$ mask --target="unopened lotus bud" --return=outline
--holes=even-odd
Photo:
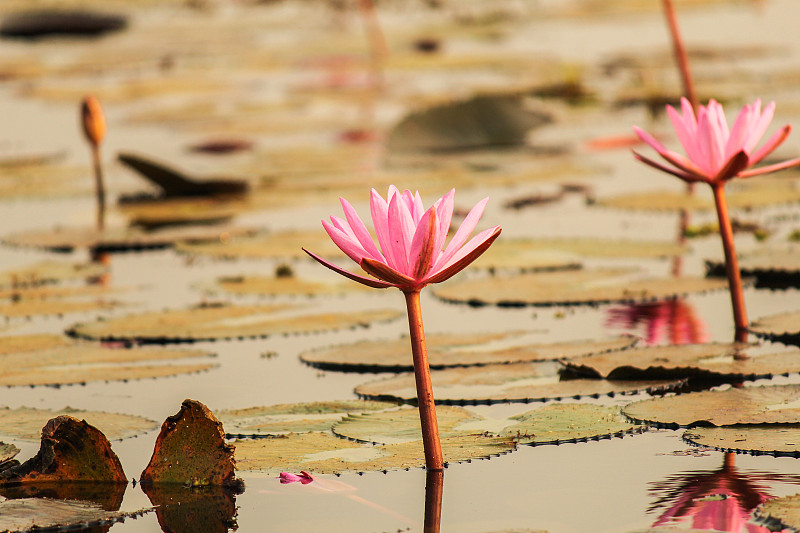
[[[99,101],[92,95],[87,95],[82,102],[82,119],[84,132],[87,138],[93,145],[98,146],[104,138],[106,130],[106,124],[103,111]]]

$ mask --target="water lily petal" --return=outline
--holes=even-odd
[[[790,125],[786,125],[775,133],[763,146],[750,156],[750,164],[753,165],[758,163],[780,146],[785,141],[792,129]]]
[[[748,154],[752,152],[765,133],[774,116],[775,106],[775,101],[769,103],[760,116],[752,126],[750,134],[745,142],[744,149]],[[760,110],[760,100],[757,100],[758,107]]]
[[[433,268],[435,271],[441,269],[465,243],[479,222],[489,198],[487,197],[477,203],[468,214],[444,251],[437,260]]]
[[[411,272],[416,279],[421,279],[429,272],[433,264],[433,259],[437,249],[435,248],[438,225],[436,214],[436,208],[434,205],[423,215],[417,228],[411,246],[409,261],[411,268]]]
[[[484,231],[475,236],[465,247],[461,249],[457,255],[453,256],[450,263],[445,267],[424,280],[425,284],[437,283],[445,281],[453,276],[465,268],[486,251],[500,234],[501,230],[500,226],[495,226]]]
[[[352,206],[346,199],[339,197],[340,201],[348,223],[355,237],[369,256],[377,260],[385,260],[376,246],[371,235],[365,225]]]
[[[742,150],[729,159],[725,165],[720,170],[711,180],[712,183],[731,179],[745,169],[749,164],[749,158],[746,152]]]
[[[364,285],[375,288],[384,288],[393,287],[394,285],[377,279],[369,278],[352,273],[339,267],[338,266],[303,248],[302,250],[321,264],[339,274]],[[361,261],[368,260],[366,258]]]
[[[668,167],[660,163],[641,155],[635,151],[633,151],[634,158],[652,167],[673,175],[689,183],[693,182],[702,181],[706,179],[704,175],[695,175],[687,173],[671,167]]]
[[[679,169],[689,174],[703,175],[703,171],[699,168],[691,161],[685,157],[675,152],[666,149],[657,139],[638,127],[634,126],[633,128],[635,132],[640,139],[655,149],[659,155]]]
[[[448,193],[441,197],[434,205],[437,210],[437,217],[439,225],[436,237],[434,264],[438,261],[439,256],[441,256],[445,241],[449,232],[454,206],[454,199],[455,189],[451,189]]]
[[[410,242],[413,237],[413,221],[409,218],[411,217],[400,196],[401,195],[394,195],[389,203],[388,219],[390,246],[391,248],[389,252],[393,257],[394,261],[394,269],[404,274],[409,272],[408,257],[408,253]]]
[[[363,258],[360,264],[361,268],[371,275],[387,282],[392,286],[403,288],[414,288],[417,284],[416,280],[397,271],[388,266],[384,263],[372,260],[368,258]]]
[[[335,244],[349,257],[354,261],[358,263],[363,257],[367,255],[365,251],[355,239],[337,227],[323,220],[322,221],[322,225]]]
[[[370,206],[371,214],[376,235],[379,244],[387,263],[394,268],[397,268],[392,252],[390,234],[388,224],[388,204],[374,188],[371,192]]]
[[[747,178],[759,175],[770,173],[787,168],[800,165],[800,158],[797,158],[770,165],[740,172],[737,177]]]

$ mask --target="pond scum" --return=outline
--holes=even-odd
[[[800,381],[797,218],[799,147],[789,132],[798,112],[796,21],[799,9],[791,0],[725,1],[408,2],[63,0],[38,4],[8,0],[1,5],[0,192],[4,202],[0,255],[0,387],[0,532],[53,530],[128,531],[412,531],[531,532],[800,531]],[[392,301],[363,288],[400,289],[406,313]],[[635,161],[682,179],[678,189]],[[342,253],[358,264],[358,271],[341,268]],[[345,218],[329,214],[338,198]]]

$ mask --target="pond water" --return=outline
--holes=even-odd
[[[384,93],[360,99],[365,47],[357,14],[307,2],[72,2],[121,11],[131,18],[128,30],[96,40],[1,41],[5,56],[0,58],[0,150],[4,156],[59,153],[59,166],[78,166],[81,178],[69,183],[68,194],[31,191],[4,199],[0,213],[2,233],[93,224],[94,211],[87,149],[77,127],[77,103],[84,92],[97,92],[106,109],[110,131],[103,147],[112,196],[143,190],[142,181],[113,160],[117,151],[138,151],[200,175],[247,176],[257,184],[283,173],[303,179],[327,173],[357,176],[364,194],[348,198],[360,213],[367,213],[367,192],[376,173],[393,171],[401,188],[407,160],[385,152],[380,139],[403,114],[423,103],[518,87],[538,86],[578,78],[595,98],[575,108],[557,99],[535,99],[530,105],[553,114],[553,123],[531,133],[525,147],[448,153],[416,163],[455,172],[456,206],[467,207],[488,194],[492,198],[480,227],[502,224],[504,237],[575,237],[674,240],[680,220],[676,212],[627,211],[593,205],[582,192],[566,194],[558,201],[515,210],[502,208],[506,201],[559,190],[558,180],[498,180],[498,174],[576,167],[555,177],[562,182],[585,184],[594,200],[632,191],[682,190],[682,184],[634,162],[628,148],[592,149],[594,139],[626,141],[634,123],[670,137],[668,121],[648,115],[644,105],[616,106],[622,98],[680,92],[665,28],[655,2],[475,2],[472,8],[448,3],[441,9],[390,2],[381,13],[389,44]],[[161,523],[154,512],[110,527],[115,533],[162,531],[422,531],[440,513],[441,532],[531,531],[621,533],[647,530],[655,524],[690,530],[695,511],[675,511],[683,496],[707,480],[737,479],[744,499],[800,493],[800,462],[795,458],[725,454],[684,443],[681,430],[652,429],[636,435],[561,445],[523,446],[508,455],[449,466],[444,473],[439,510],[433,485],[423,469],[319,477],[318,483],[282,485],[275,477],[239,473],[247,486],[242,494],[203,501],[200,507],[235,502],[235,517],[223,509],[200,526],[183,522]],[[160,421],[177,412],[184,398],[197,399],[213,410],[285,403],[354,398],[353,388],[379,375],[322,371],[303,364],[297,354],[311,349],[362,340],[392,339],[406,331],[403,319],[359,329],[250,340],[202,341],[191,346],[215,353],[218,367],[206,372],[174,377],[51,387],[0,388],[0,406],[90,409],[138,415]],[[759,97],[779,102],[774,127],[800,119],[796,25],[800,11],[793,0],[677,2],[683,31],[691,50],[702,50],[693,66],[703,100],[712,95],[738,106]],[[222,261],[165,250],[112,255],[108,282],[121,306],[110,311],[6,320],[7,334],[61,333],[75,323],[219,300],[264,304],[264,298],[204,294],[197,286],[219,277],[273,273],[283,260],[245,259]],[[627,326],[612,322],[621,305],[510,308],[472,307],[441,302],[426,288],[422,301],[426,332],[531,331],[541,343],[621,334],[648,335],[643,321]],[[247,211],[235,217],[238,225],[270,230],[321,229],[319,219],[340,211],[336,190],[312,190],[292,204]],[[702,326],[702,340],[729,342],[733,336],[729,295],[719,291],[685,297]],[[289,299],[325,311],[386,308],[403,312],[403,300],[396,290]],[[796,289],[776,291],[751,287],[744,291],[751,319],[799,308],[800,295]],[[774,240],[785,239],[798,223],[796,203],[733,213],[772,230]],[[157,430],[112,443],[129,478],[137,479],[149,460]],[[58,255],[36,249],[0,247],[0,266],[8,269],[48,259],[87,260],[86,249]],[[693,239],[681,265],[683,275],[703,275],[705,259],[722,258],[717,235]],[[187,152],[191,143],[217,138],[252,140],[257,148],[225,157]],[[672,260],[582,257],[583,266],[636,266],[655,276],[670,275]],[[420,59],[408,50],[415,38],[439,36],[444,48],[440,59]],[[151,502],[138,485],[129,485],[120,508],[125,512],[151,507]],[[335,276],[310,261],[291,260],[297,274],[331,281]],[[474,406],[475,412],[506,416],[532,408],[525,404]],[[379,132],[354,148],[341,134],[362,129]],[[785,158],[800,155],[800,137],[795,133],[779,151]],[[484,182],[463,181],[464,168],[490,168]],[[20,458],[33,456],[39,443],[3,439],[21,448]],[[620,406],[643,395],[580,400]],[[741,252],[759,247],[751,234],[736,235]],[[712,211],[693,214],[691,224],[714,222]],[[448,190],[434,187],[424,192],[426,204]],[[112,209],[109,224],[124,224],[124,215]],[[325,159],[317,150],[342,151],[338,158]],[[800,383],[794,375],[762,382]],[[726,531],[746,531],[735,520]]]

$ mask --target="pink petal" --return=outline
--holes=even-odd
[[[489,198],[487,197],[477,203],[468,214],[444,251],[437,260],[433,268],[434,272],[440,270],[444,264],[448,262],[467,240],[477,225],[482,215]]]
[[[412,274],[415,279],[422,279],[430,270],[432,266],[434,256],[437,251],[435,247],[438,225],[435,206],[433,206],[423,215],[414,235],[411,246],[409,260]]]
[[[335,244],[350,258],[357,263],[360,263],[361,259],[367,254],[357,241],[339,228],[323,220],[322,221],[322,225]]]
[[[735,121],[726,145],[725,155],[729,158],[735,153],[743,149],[752,124],[752,117],[753,115],[751,106],[745,106],[740,112]]]
[[[763,146],[750,156],[750,164],[753,165],[761,161],[783,143],[791,132],[791,125],[786,125],[775,133]]]
[[[477,235],[451,259],[450,263],[444,268],[435,273],[428,278],[422,281],[426,284],[437,283],[445,281],[464,269],[488,249],[501,232],[500,226],[485,230]]]
[[[390,284],[390,286],[394,286],[402,289],[407,288],[414,288],[417,284],[416,280],[397,271],[385,264],[368,258],[364,258],[360,265],[366,272]]]
[[[652,167],[673,175],[689,183],[700,181],[706,181],[709,179],[705,176],[700,174],[696,175],[690,174],[664,165],[639,154],[633,150],[633,154],[636,159]]]
[[[633,128],[640,139],[655,149],[659,154],[663,158],[681,170],[689,174],[694,174],[703,175],[703,171],[699,168],[690,160],[675,152],[666,149],[660,142],[645,131],[635,126]]]
[[[748,154],[752,152],[765,133],[774,116],[775,106],[775,101],[769,103],[764,111],[751,127],[751,131],[743,147]],[[756,101],[756,103],[760,109],[760,99]]]
[[[719,128],[719,124],[718,115],[720,112],[718,105],[714,100],[711,100],[705,113],[701,112],[698,118],[698,143],[700,150],[706,157],[706,165],[699,164],[700,167],[706,169],[708,174],[715,174],[725,164],[724,155],[724,145],[721,141],[721,132]]]
[[[394,269],[404,274],[409,273],[408,254],[411,238],[413,238],[413,221],[410,220],[410,214],[402,204],[402,200],[399,195],[394,195],[389,204],[388,220],[390,244],[391,248],[389,253],[391,254],[394,260]]]
[[[682,98],[683,115],[679,114],[672,106],[667,106],[667,112],[680,142],[688,158],[698,165],[702,159],[696,146],[697,130],[697,123],[691,106],[685,98]]]
[[[374,259],[383,261],[384,259],[382,255],[376,247],[372,237],[365,225],[351,204],[345,199],[340,197],[340,202],[349,225],[356,238],[368,255]]]
[[[395,285],[378,280],[361,276],[342,269],[311,252],[303,248],[305,252],[324,266],[352,280],[367,286],[375,288],[387,288]]]
[[[716,175],[711,179],[711,183],[729,180],[738,175],[742,171],[748,167],[749,162],[749,158],[746,152],[742,150],[729,159]]]
[[[388,203],[379,195],[375,189],[371,189],[371,194],[370,207],[373,224],[378,242],[388,265],[397,268],[394,258],[391,252],[392,248],[388,223]]]
[[[800,157],[783,162],[743,171],[738,174],[738,177],[745,178],[753,177],[753,176],[775,172],[787,168],[800,165]]]
[[[437,218],[439,222],[439,226],[436,237],[435,250],[436,257],[434,259],[434,264],[438,261],[438,257],[441,255],[450,227],[454,206],[454,199],[455,189],[451,189],[448,193],[443,196],[434,204],[437,209]]]

